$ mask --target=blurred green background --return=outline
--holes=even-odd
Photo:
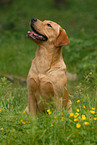
[[[46,145],[56,145],[54,144],[63,145],[97,145],[97,130],[96,126],[97,102],[97,40],[97,0],[0,0],[0,140],[0,145],[39,145]],[[24,83],[31,65],[32,59],[34,58],[36,49],[37,47],[35,43],[30,40],[26,37],[27,31],[31,30],[30,25],[29,27],[30,22],[33,17],[35,17],[41,20],[50,20],[54,21],[60,25],[65,29],[70,40],[70,45],[64,46],[63,49],[63,54],[64,60],[66,64],[68,72],[77,74],[77,79],[74,81],[68,81],[68,87],[70,99],[72,102],[72,106],[73,112],[78,118],[69,117],[69,113],[63,109],[61,113],[57,108],[56,102],[54,102],[53,109],[51,100],[50,108],[45,109],[51,109],[51,115],[48,115],[46,112],[34,118],[29,115],[27,117],[23,114],[28,102],[27,92],[27,88]],[[1,77],[6,75],[11,76],[15,83],[9,83],[6,79]],[[82,114],[86,115],[86,120],[82,121]],[[76,124],[81,123],[80,128],[76,128]],[[86,125],[84,121],[88,121],[89,124]],[[80,99],[80,103],[75,102]],[[77,123],[74,119],[78,119]],[[90,113],[90,109],[93,113]],[[44,103],[43,98],[42,101]],[[75,114],[79,114],[79,116]]]
[[[32,59],[34,58],[35,52],[37,47],[36,44],[31,41],[27,39],[26,35],[28,30],[30,30],[30,28],[29,24],[32,17],[35,17],[41,20],[50,20],[54,21],[62,26],[66,31],[69,38],[71,42],[70,45],[63,47],[63,54],[64,60],[67,66],[67,70],[72,73],[77,73],[80,80],[84,77],[82,76],[91,72],[94,74],[92,74],[93,80],[97,78],[97,72],[96,74],[97,64],[97,9],[97,0],[58,0],[42,0],[38,1],[34,0],[0,0],[0,75],[4,74],[20,76],[26,77],[28,73],[31,63]]]

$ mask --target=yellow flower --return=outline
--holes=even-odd
[[[80,115],[78,118],[80,119]]]
[[[49,116],[51,113],[52,112],[48,112]]]
[[[74,118],[77,118],[77,115],[74,115]]]
[[[73,120],[75,121],[75,122],[80,120],[77,118]]]
[[[65,118],[63,117],[61,119],[63,122]]]
[[[82,120],[86,120],[86,116],[84,115],[82,115]]]
[[[93,120],[97,120],[97,118],[93,118]]]
[[[92,107],[92,110],[94,110],[96,109]]]
[[[57,119],[55,116],[54,119]]]
[[[23,114],[25,114],[25,111],[23,111]]]
[[[51,112],[49,108],[47,111],[50,116]]]
[[[23,124],[26,124],[26,122],[23,122]]]
[[[85,105],[83,105],[83,108],[85,108]]]
[[[97,116],[96,114],[95,116]]]
[[[0,113],[2,111],[0,108]]]
[[[95,129],[95,127],[92,127],[92,129]]]
[[[76,109],[77,112],[79,112],[79,109]]]
[[[50,125],[53,126],[53,124]]]
[[[20,122],[23,122],[23,120],[20,120]]]
[[[78,115],[80,114],[76,112],[75,115],[79,116]]]
[[[88,74],[92,75],[94,73],[91,72]]]
[[[79,113],[76,112],[74,115],[74,118],[77,118],[79,114]]]
[[[95,111],[91,110],[90,109],[90,113],[95,114]]]
[[[78,103],[81,101],[79,100],[75,101]]]
[[[50,112],[50,109],[48,109],[47,112]]]
[[[84,122],[85,125],[89,125],[89,122]]]
[[[74,115],[75,114],[71,112],[69,116],[69,117],[73,117]]]
[[[79,124],[78,122],[76,125],[77,128],[80,128],[81,126],[80,122]]]
[[[4,131],[4,128],[1,128],[0,130],[3,131]]]

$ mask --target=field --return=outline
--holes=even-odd
[[[75,1],[67,0],[66,6],[60,9],[56,9],[52,0],[44,0],[38,2],[34,0],[25,1],[27,0],[18,0],[11,2],[13,3],[0,8],[0,145],[41,145],[97,145],[97,24],[97,9],[96,11],[97,4],[96,0],[90,1],[92,0],[73,0]],[[70,45],[63,47],[63,54],[64,60],[67,66],[67,70],[68,72],[77,74],[77,79],[74,81],[68,81],[68,87],[70,94],[70,98],[72,101],[72,105],[73,111],[69,114],[65,109],[61,112],[58,111],[57,108],[47,108],[46,112],[42,114],[38,114],[38,117],[25,116],[25,112],[24,110],[27,105],[27,88],[25,84],[21,84],[20,80],[25,80],[27,76],[31,63],[31,62],[34,57],[36,48],[36,44],[31,41],[27,39],[26,35],[28,30],[30,30],[29,24],[32,17],[36,17],[42,20],[48,19],[56,22],[62,26],[66,31],[70,40]],[[6,75],[14,77],[14,82],[9,82],[4,76]]]

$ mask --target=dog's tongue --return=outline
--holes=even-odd
[[[33,32],[29,31],[28,30],[28,34],[31,34],[35,36],[39,36],[39,35]]]
[[[34,32],[27,31],[29,32],[27,33],[31,33],[30,34]]]
[[[28,31],[29,36],[31,33],[32,38],[33,37],[39,38],[44,40],[44,37],[40,35],[30,31]]]
[[[28,34],[33,34],[35,36],[41,36],[33,32],[29,31],[28,30]]]

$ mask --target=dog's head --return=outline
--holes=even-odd
[[[30,25],[33,31],[33,32],[28,31],[27,36],[28,38],[32,40],[38,44],[48,43],[51,44],[55,45],[57,47],[69,44],[70,42],[66,33],[64,29],[62,29],[62,27],[54,22],[46,20],[44,21],[43,22],[38,19],[34,18],[32,18]]]

